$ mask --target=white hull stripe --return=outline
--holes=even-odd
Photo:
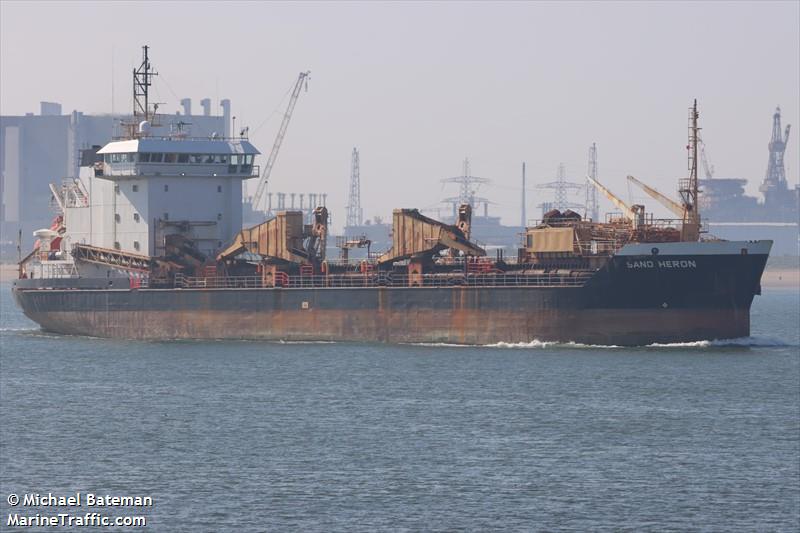
[[[652,243],[638,243],[625,245],[617,252],[616,256],[648,256],[653,255],[653,250],[657,249],[657,255],[668,256],[720,255],[741,255],[745,253],[749,255],[768,255],[773,244],[773,240],[760,240],[758,241],[726,241],[692,242]]]

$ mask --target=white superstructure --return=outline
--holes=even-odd
[[[157,267],[169,270],[179,263],[186,268],[201,268],[242,229],[242,181],[261,175],[254,159],[260,152],[244,137],[220,137],[216,132],[204,137],[189,137],[182,124],[168,136],[158,129],[157,105],[148,101],[148,90],[156,74],[151,67],[145,45],[141,64],[133,73],[133,121],[122,124],[128,137],[110,142],[101,148],[81,150],[82,164],[78,178],[69,178],[59,185],[51,185],[52,205],[58,213],[50,228],[34,232],[38,240],[33,252],[21,262],[21,275],[33,277],[138,277]]]
[[[84,203],[73,201],[64,205],[65,250],[77,243],[157,257],[163,255],[165,238],[176,233],[193,241],[200,252],[211,256],[242,228],[242,181],[259,176],[259,171],[253,160],[259,151],[245,139],[143,138],[113,141],[97,152],[103,159],[92,167],[83,167],[77,186],[83,189],[88,200]]]

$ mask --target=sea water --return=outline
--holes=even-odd
[[[800,512],[800,291],[767,290],[753,302],[751,338],[632,348],[534,342],[477,347],[335,343],[203,342],[134,342],[44,334],[13,305],[8,284],[1,285],[0,360],[0,530],[7,530],[10,515],[144,516],[148,526],[125,531],[284,531],[465,530],[798,531]],[[80,506],[9,505],[11,496],[82,497]],[[86,498],[150,497],[152,505],[87,505]]]

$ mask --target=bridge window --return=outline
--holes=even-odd
[[[132,184],[132,191],[134,192],[138,192],[138,185],[134,184],[133,186]]]
[[[136,154],[132,153],[114,153],[110,154],[110,163],[128,163],[136,161]]]
[[[139,241],[134,241],[133,244],[134,249],[138,251],[139,249],[140,251],[140,245]]]
[[[133,218],[135,222],[139,222],[140,220],[140,215],[138,213],[134,213],[133,216]]]
[[[114,248],[117,250],[121,249],[120,243],[117,241],[115,241],[114,244]]]
[[[220,193],[222,192],[222,187],[223,186],[219,185],[217,187],[217,192]]]
[[[144,152],[140,153],[118,153],[104,154],[103,159],[106,164],[127,163],[171,163],[214,164],[246,165],[249,166],[253,164],[254,158],[254,154],[187,154],[165,153],[155,153]]]
[[[121,215],[119,214],[115,214],[115,222],[119,223],[120,221],[121,223]]]

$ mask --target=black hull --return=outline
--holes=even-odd
[[[442,287],[438,288],[382,287],[360,288],[169,289],[89,288],[108,287],[108,280],[18,280],[13,294],[26,315],[49,331],[66,334],[135,339],[235,339],[359,341],[478,344],[530,342],[534,340],[622,345],[636,345],[744,337],[750,334],[750,308],[754,295],[760,292],[759,282],[767,259],[767,254],[715,255],[650,255],[613,256],[584,286],[540,287]]]

